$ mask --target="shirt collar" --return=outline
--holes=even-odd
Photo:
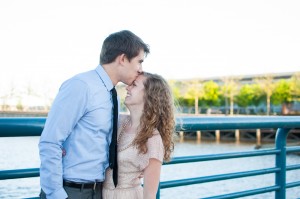
[[[97,69],[95,69],[99,76],[103,82],[108,91],[112,91],[110,90],[114,87],[112,81],[109,76],[101,65],[100,64],[95,68]]]

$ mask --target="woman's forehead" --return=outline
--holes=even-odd
[[[146,78],[143,74],[141,74],[136,78],[135,82],[138,83],[143,83]]]

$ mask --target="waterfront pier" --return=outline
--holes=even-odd
[[[188,140],[192,140],[196,139],[198,141],[214,141],[218,142],[223,141],[229,141],[238,142],[242,141],[249,142],[254,142],[258,144],[256,145],[260,145],[263,143],[270,143],[275,141],[276,133],[276,129],[270,128],[268,129],[243,129],[221,130],[209,130],[199,131],[201,130],[195,131],[185,131],[187,132],[182,131],[178,132],[178,136],[179,135],[181,140],[188,139]],[[298,143],[300,143],[300,129],[291,129],[287,138],[287,142]]]

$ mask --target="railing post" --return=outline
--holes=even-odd
[[[277,154],[276,155],[276,167],[281,169],[280,170],[280,171],[275,173],[275,181],[276,185],[280,186],[280,189],[276,191],[275,195],[275,199],[286,199],[286,140],[288,133],[290,129],[286,129],[280,128],[277,130],[276,137],[276,141],[275,139],[276,145],[276,149],[279,149],[281,153]]]
[[[257,146],[261,146],[261,129],[256,129],[256,142]]]

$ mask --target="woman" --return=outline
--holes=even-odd
[[[118,163],[119,167],[118,176],[118,184],[115,189],[112,178],[112,172],[110,168],[106,172],[106,176],[103,188],[103,199],[155,199],[160,177],[160,172],[163,161],[168,161],[173,150],[174,146],[172,139],[175,125],[174,106],[172,95],[170,88],[166,81],[159,75],[147,73],[142,73],[131,85],[126,87],[127,93],[125,100],[125,104],[131,114],[120,119],[120,127],[118,133]],[[141,185],[140,175],[144,177],[143,184],[143,188]]]

